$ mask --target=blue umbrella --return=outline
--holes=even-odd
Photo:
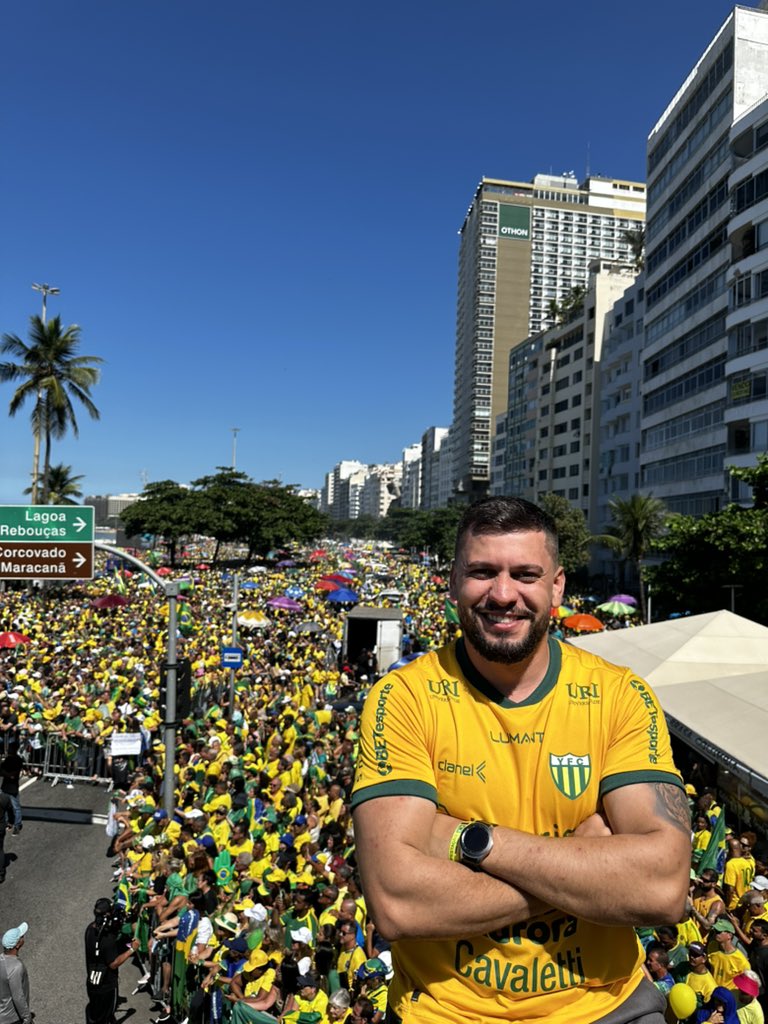
[[[428,652],[416,652],[406,655],[390,665],[387,671],[391,671],[402,667],[427,653]]]
[[[342,588],[328,594],[328,601],[335,603],[359,603],[359,597],[354,591]]]
[[[297,600],[303,598],[305,595],[305,591],[300,587],[296,585],[292,585],[286,589],[285,593],[287,597]]]
[[[240,589],[249,590],[258,589],[258,584],[253,581],[246,581],[240,584]]]

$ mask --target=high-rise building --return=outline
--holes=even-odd
[[[600,447],[600,369],[604,340],[614,305],[637,277],[633,264],[599,259],[590,265],[590,274],[582,303],[563,318],[563,322],[514,347],[509,357],[509,403],[506,417],[500,416],[497,421],[493,492],[512,494],[535,501],[549,492],[563,498],[583,511],[591,532],[596,532]]]
[[[732,262],[729,278],[731,286],[731,308],[726,319],[728,334],[728,353],[726,365],[727,398],[725,425],[727,433],[726,452],[729,466],[754,467],[759,454],[768,451],[768,98],[750,109],[734,123],[731,133],[731,145],[735,166],[730,177],[732,217],[728,227],[732,250]],[[751,504],[751,487],[732,479],[729,499]]]
[[[421,507],[428,510],[442,507],[445,502],[441,502],[440,483],[441,458],[444,443],[449,433],[449,428],[432,426],[422,435],[421,476]]]
[[[330,515],[334,520],[344,520],[357,517],[359,513],[359,493],[362,488],[368,466],[356,460],[341,460],[325,477],[324,487],[321,492],[320,510]],[[349,480],[352,476],[356,477],[350,486]]]
[[[590,176],[580,186],[571,172],[560,176],[537,175],[530,184],[483,178],[477,188],[460,231],[453,422],[451,429],[454,493],[467,499],[487,492],[491,481],[491,444],[497,416],[506,410],[510,349],[554,322],[554,304],[561,303],[576,288],[586,286],[590,262],[599,258],[629,260],[632,246],[626,235],[643,226],[645,215],[645,185],[635,182]]]
[[[663,500],[670,511],[695,515],[717,511],[729,497],[726,468],[742,444],[752,446],[762,434],[750,411],[741,384],[756,352],[739,352],[748,332],[751,346],[753,314],[759,313],[753,295],[760,255],[750,252],[752,227],[759,233],[760,212],[767,216],[765,203],[755,198],[762,158],[746,137],[751,124],[744,124],[744,146],[731,130],[768,92],[768,12],[739,6],[729,15],[650,133],[647,148],[648,186],[648,218],[646,238],[645,331],[642,396],[641,489]],[[751,439],[743,438],[740,425],[747,421]]]
[[[402,463],[389,463],[368,466],[368,476],[365,481],[360,499],[359,516],[369,516],[377,519],[385,517],[392,502],[400,496],[402,473]]]
[[[406,508],[419,508],[421,499],[421,483],[422,449],[421,443],[415,443],[403,449],[402,460],[401,507]]]

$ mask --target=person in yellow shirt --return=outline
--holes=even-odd
[[[243,821],[238,821],[232,829],[231,836],[226,848],[234,859],[238,854],[246,852],[252,855],[253,849],[253,841],[250,836],[249,828],[247,822]]]
[[[690,970],[685,978],[685,982],[696,994],[701,1005],[708,1001],[716,987],[716,983],[709,967],[706,949],[702,943],[693,942],[689,947],[689,962]]]
[[[223,804],[218,804],[209,821],[209,830],[214,839],[217,849],[221,851],[227,847],[231,837],[231,827],[227,818],[227,807]]]
[[[735,946],[735,930],[733,924],[729,921],[720,919],[713,925],[712,930],[718,947],[709,957],[712,972],[716,985],[727,988],[732,991],[736,991],[733,981],[735,976],[750,968],[749,959]]]
[[[734,837],[728,840],[729,857],[726,862],[723,878],[723,887],[726,905],[729,910],[735,910],[741,898],[750,886],[755,874],[755,866],[753,858],[744,854],[751,851],[745,851],[741,840]]]
[[[357,941],[357,929],[354,923],[342,922],[337,932],[340,949],[337,961],[336,969],[342,985],[349,991],[353,990],[358,969],[366,962],[366,953]]]

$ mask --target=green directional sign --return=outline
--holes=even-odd
[[[93,577],[94,508],[90,506],[36,506],[0,505],[0,579],[88,579]]]
[[[94,508],[90,506],[35,506],[6,505],[0,507],[0,541],[17,542],[65,542],[92,543],[94,538]]]

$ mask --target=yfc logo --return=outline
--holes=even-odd
[[[575,755],[570,753],[563,755],[557,755],[550,753],[550,772],[557,788],[565,797],[572,800],[576,799],[586,790],[591,778],[591,763],[589,755]]]

